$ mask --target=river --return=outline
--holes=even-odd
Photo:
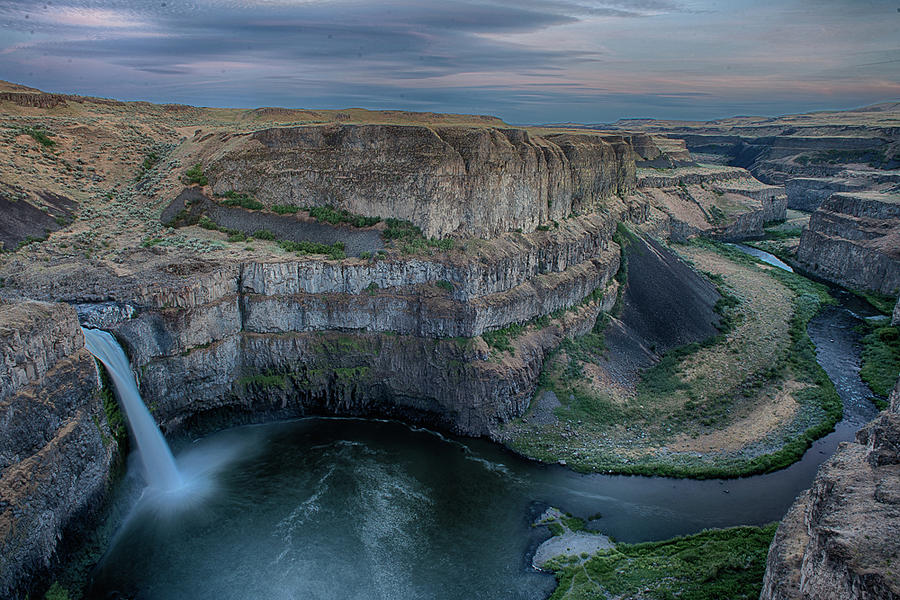
[[[845,415],[835,432],[817,441],[798,463],[775,473],[732,480],[678,480],[652,477],[583,475],[555,465],[542,465],[521,458],[484,440],[458,439],[394,422],[315,418],[227,429],[184,445],[176,454],[181,471],[194,474],[217,462],[222,466],[207,473],[209,488],[203,498],[171,508],[141,498],[117,533],[94,574],[90,597],[115,598],[244,600],[248,598],[293,599],[545,599],[556,585],[552,576],[531,569],[531,554],[548,533],[531,522],[548,506],[556,506],[583,518],[601,514],[591,525],[623,542],[655,540],[715,527],[764,524],[781,519],[798,493],[810,485],[820,464],[876,414],[866,386],[858,377],[859,336],[853,329],[863,310],[850,295],[841,295],[841,306],[826,309],[811,321],[808,329],[819,359],[844,401]],[[122,493],[118,502],[135,503],[134,494]]]

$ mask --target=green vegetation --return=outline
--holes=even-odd
[[[765,239],[770,240],[782,240],[799,238],[802,233],[802,228],[798,227],[794,227],[790,228],[765,228]]]
[[[509,445],[515,450],[542,461],[555,462],[562,458],[575,470],[701,478],[741,476],[778,470],[798,460],[813,441],[830,431],[842,415],[842,404],[830,380],[816,362],[814,347],[805,330],[808,322],[824,304],[833,302],[825,287],[790,272],[760,267],[757,260],[726,245],[701,240],[693,244],[694,253],[726,274],[709,277],[718,285],[722,297],[714,307],[721,316],[718,336],[670,351],[654,366],[643,372],[632,397],[593,380],[605,362],[603,333],[608,317],[601,316],[590,334],[565,341],[546,359],[537,390],[552,390],[562,404],[555,411],[560,423],[543,426],[519,423]],[[704,451],[655,451],[673,444],[692,444],[684,441],[735,429],[745,418],[783,396],[795,400],[799,408],[738,442],[709,441]],[[617,240],[625,248],[631,242],[627,231],[619,231]],[[795,405],[789,400],[778,400],[778,407]],[[773,277],[771,291],[765,280]]]
[[[253,237],[260,240],[272,241],[276,240],[276,235],[269,230],[263,229],[255,231],[252,235]]]
[[[153,238],[148,238],[142,241],[141,246],[145,248],[149,248],[159,244],[165,241],[159,237],[151,237]]]
[[[876,327],[868,326],[869,332],[862,338],[863,350],[861,356],[861,363],[860,376],[875,394],[884,397],[889,395],[900,374],[900,328],[888,326]]]
[[[561,523],[554,521],[547,525],[550,532],[552,536],[561,536],[565,533],[565,529]]]
[[[887,315],[891,315],[896,302],[898,298],[872,291],[856,290],[849,290],[854,294],[864,299],[877,310],[883,314]]]
[[[586,524],[584,520],[578,517],[575,517],[567,514],[562,520],[564,524],[570,531],[575,532],[581,531],[585,529]]]
[[[192,353],[197,350],[209,348],[213,342],[208,342],[206,343],[200,344],[189,348],[181,352],[180,355],[183,357],[189,356]]]
[[[159,152],[155,151],[152,151],[146,155],[135,178],[135,181],[139,181],[145,177],[161,160],[162,158]]]
[[[43,147],[49,149],[54,147],[56,143],[46,132],[35,128],[24,128],[22,133],[30,136]]]
[[[451,294],[454,290],[454,286],[450,281],[444,280],[440,280],[435,283],[435,285]]]
[[[812,156],[801,155],[795,160],[804,165],[811,164],[836,164],[859,163],[867,164],[874,168],[884,168],[895,162],[900,161],[900,155],[889,155],[887,148],[858,148],[856,149],[831,149],[814,153]]]
[[[585,560],[579,557],[559,557],[546,565],[555,572],[559,584],[550,600],[601,598],[642,598],[658,600],[755,600],[761,591],[768,549],[778,524],[772,524],[761,528],[745,527],[705,531],[698,534],[664,541],[635,544],[619,544],[613,549],[600,552]]]
[[[321,254],[326,255],[335,260],[346,258],[344,242],[336,242],[330,245],[316,242],[300,241],[302,242],[295,242],[287,240],[279,240],[278,245],[284,250],[290,252],[295,252],[299,254]],[[259,237],[255,233],[253,237]]]
[[[716,225],[722,225],[727,223],[728,219],[726,213],[719,207],[714,205],[709,208],[710,222]]]
[[[346,210],[337,208],[331,205],[309,207],[306,209],[312,217],[320,221],[326,222],[335,225],[346,224],[360,228],[372,226],[382,221],[380,217],[368,217],[356,214]]]
[[[286,205],[276,204],[271,207],[272,211],[280,215],[291,214],[296,214],[300,210],[298,206],[292,205]]]
[[[69,600],[70,596],[68,590],[60,585],[58,581],[55,581],[46,593],[44,597],[45,600]]]
[[[194,184],[202,186],[206,186],[209,182],[207,176],[204,174],[202,165],[198,163],[186,171],[182,179],[183,183],[190,185]]]
[[[46,236],[42,237],[39,237],[28,235],[25,239],[19,242],[16,248],[18,250],[36,242],[41,242],[47,240]]]
[[[100,361],[95,361],[99,370],[101,381],[101,386],[100,393],[103,407],[107,422],[114,439],[117,443],[122,456],[126,455],[128,440],[128,434],[125,419],[122,413],[114,392],[114,387],[110,377],[104,365]]]
[[[254,375],[241,377],[236,380],[236,384],[243,387],[255,386],[264,388],[269,387],[277,387],[281,389],[285,389],[287,385],[287,376],[282,373],[276,373],[268,371],[263,374]]]
[[[241,193],[231,190],[224,193],[224,198],[219,202],[226,206],[238,206],[250,210],[260,210],[264,208],[264,205],[247,193]]]
[[[382,234],[384,239],[395,243],[404,254],[413,254],[433,249],[442,250],[451,250],[455,244],[451,238],[440,239],[426,239],[423,235],[421,229],[410,222],[392,218],[386,219],[387,228]]]
[[[513,323],[503,328],[491,331],[482,332],[482,337],[487,344],[492,348],[500,352],[508,352],[514,356],[515,351],[511,344],[511,340],[522,335],[527,327],[520,324]]]

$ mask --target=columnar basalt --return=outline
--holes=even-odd
[[[894,295],[900,290],[900,195],[870,192],[834,193],[812,214],[808,228],[803,232],[796,257],[804,267],[819,276],[844,286]]]
[[[0,355],[4,364],[0,376],[0,545],[0,598],[16,597],[51,569],[58,557],[58,551],[70,541],[66,533],[83,523],[103,498],[116,446],[108,427],[98,392],[98,375],[93,359],[84,348],[83,338],[74,309],[65,305],[34,302],[0,303]]]
[[[326,125],[273,128],[245,134],[219,134],[205,141],[201,152],[216,194],[234,190],[253,193],[263,204],[333,205],[364,215],[405,219],[420,227],[429,238],[452,234],[487,237],[518,229],[529,232],[546,223],[600,206],[613,195],[624,195],[634,187],[634,150],[622,136],[591,134],[557,134],[539,138],[519,129],[369,125]]]

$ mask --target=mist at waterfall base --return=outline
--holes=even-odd
[[[136,511],[170,512],[176,508],[183,508],[187,503],[198,502],[212,492],[212,474],[233,458],[239,451],[237,447],[226,448],[211,447],[202,452],[187,452],[180,456],[177,464],[166,441],[140,396],[136,381],[125,353],[114,337],[108,332],[96,329],[82,328],[86,347],[90,353],[103,363],[115,387],[115,392],[125,416],[146,486],[143,490]]]

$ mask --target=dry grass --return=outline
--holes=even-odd
[[[678,359],[668,370],[656,375],[656,383],[650,387],[640,384],[636,390],[625,389],[605,372],[602,355],[578,362],[561,352],[546,362],[542,387],[553,390],[563,405],[556,410],[559,421],[554,424],[529,423],[527,419],[509,425],[506,432],[509,445],[521,453],[549,462],[560,460],[577,469],[622,472],[655,472],[673,475],[736,474],[754,459],[780,450],[822,417],[811,417],[818,409],[801,400],[802,392],[812,385],[800,380],[784,367],[787,356],[793,351],[791,325],[797,293],[777,279],[768,265],[732,260],[712,249],[690,245],[676,248],[700,270],[714,274],[741,303],[737,310],[735,327],[713,344],[702,346]]]

